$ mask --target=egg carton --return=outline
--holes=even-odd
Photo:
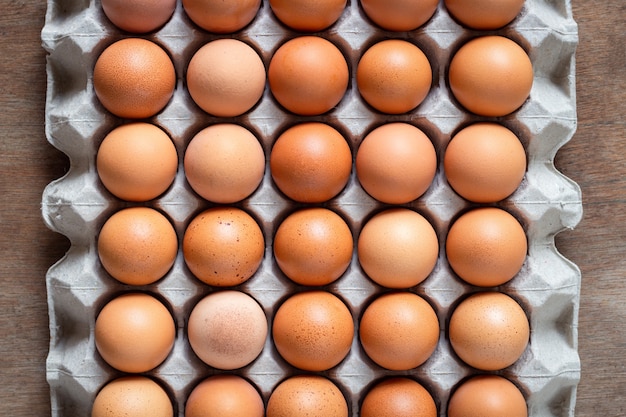
[[[212,205],[195,194],[185,180],[181,157],[195,132],[217,121],[236,122],[250,129],[260,139],[268,160],[273,141],[285,127],[298,121],[311,120],[326,122],[345,134],[354,155],[365,133],[385,121],[407,121],[423,129],[434,142],[438,158],[438,171],[428,191],[416,201],[403,205],[421,212],[435,227],[441,247],[437,265],[427,280],[411,290],[426,298],[436,308],[441,330],[438,346],[428,361],[416,369],[401,372],[384,370],[368,359],[355,336],[350,353],[338,366],[319,374],[329,377],[345,393],[351,416],[358,416],[361,396],[377,379],[389,375],[408,375],[418,380],[433,394],[441,417],[445,415],[450,392],[463,378],[478,372],[465,364],[453,353],[445,331],[452,310],[460,298],[479,289],[457,279],[447,262],[443,248],[449,224],[462,212],[475,206],[459,197],[446,182],[442,166],[444,149],[454,132],[471,122],[490,119],[470,114],[455,103],[446,80],[447,67],[453,53],[469,38],[486,34],[500,34],[515,40],[528,52],[534,68],[534,83],[528,101],[514,114],[496,119],[519,135],[528,156],[528,170],[516,193],[497,204],[519,218],[529,239],[528,257],[516,278],[497,288],[515,298],[527,312],[531,328],[530,344],[516,364],[496,373],[513,380],[526,397],[530,416],[573,416],[580,371],[577,336],[580,283],[580,270],[555,249],[554,235],[577,225],[583,213],[579,186],[556,170],[553,160],[556,153],[574,134],[577,122],[575,99],[575,53],[578,35],[569,0],[527,0],[518,18],[499,31],[480,32],[463,28],[450,17],[441,1],[431,21],[415,31],[398,33],[381,30],[369,22],[356,0],[349,0],[342,17],[330,29],[316,34],[337,44],[347,58],[351,79],[346,95],[336,108],[322,116],[300,117],[284,111],[272,97],[267,85],[260,103],[242,117],[221,119],[205,114],[193,102],[185,88],[184,71],[194,52],[209,41],[223,36],[207,33],[190,22],[179,1],[173,17],[162,29],[142,37],[162,45],[171,56],[177,73],[177,87],[167,107],[149,120],[167,130],[179,153],[179,169],[173,184],[163,196],[144,204],[133,204],[116,199],[100,184],[95,167],[95,155],[104,136],[122,121],[103,109],[94,93],[92,79],[95,61],[104,48],[118,39],[131,36],[115,28],[104,15],[98,0],[50,0],[41,37],[47,56],[46,136],[50,143],[70,157],[69,172],[46,187],[42,199],[42,216],[49,228],[66,236],[72,244],[65,256],[50,268],[46,276],[50,326],[50,344],[47,366],[53,417],[88,416],[98,389],[121,373],[108,366],[97,353],[94,341],[95,317],[104,304],[117,294],[134,289],[111,278],[99,263],[96,241],[100,228],[112,213],[129,206],[146,205],[163,211],[173,223],[180,243],[186,227],[195,215]],[[383,115],[371,110],[360,98],[355,83],[356,64],[363,51],[376,41],[388,38],[408,39],[417,44],[430,59],[434,76],[433,86],[424,102],[414,111],[400,115]],[[173,267],[161,281],[138,288],[156,295],[170,308],[178,328],[173,350],[163,364],[147,374],[160,381],[172,398],[176,415],[183,416],[186,398],[197,383],[209,375],[223,372],[205,365],[193,353],[186,338],[186,323],[192,307],[205,295],[214,290],[190,275],[180,251]],[[277,305],[291,293],[304,289],[284,277],[272,256],[272,237],[282,218],[301,206],[284,197],[272,183],[268,162],[263,181],[254,194],[237,205],[258,219],[266,239],[266,255],[256,275],[236,288],[253,296],[262,305],[270,324]],[[268,1],[263,1],[259,14],[249,26],[234,35],[257,49],[267,69],[273,52],[283,41],[301,34],[286,28],[273,16]],[[250,365],[232,372],[246,377],[257,386],[265,402],[280,380],[302,372],[286,363],[272,344],[270,335],[260,356]],[[371,214],[385,207],[364,192],[353,172],[350,182],[339,195],[323,205],[344,217],[355,236]],[[357,324],[366,303],[383,291],[366,277],[355,256],[342,278],[324,288],[345,300]]]

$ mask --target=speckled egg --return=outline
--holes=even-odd
[[[350,264],[352,257],[354,244],[352,234],[346,222],[336,213],[331,210],[320,207],[298,209],[281,222],[274,236],[273,252],[278,266],[285,275],[293,281],[301,285],[316,286],[326,285],[338,279],[346,270]]]
[[[184,234],[182,247],[185,263],[192,273],[200,280],[209,285],[222,287],[239,285],[252,277],[261,264],[265,250],[264,236],[257,222],[247,213],[239,208],[231,207],[213,207],[202,212],[195,217],[188,226]]]
[[[349,145],[341,133],[331,126],[320,122],[305,122],[290,127],[279,136],[272,149],[270,157],[270,169],[273,180],[280,190],[288,197],[298,202],[311,203],[321,203],[334,197],[342,191],[348,182],[352,168],[352,155]]]
[[[308,371],[322,371],[330,369],[340,363],[350,351],[354,332],[353,320],[349,309],[338,297],[329,292],[323,291],[305,291],[292,295],[278,307],[273,322],[272,332],[274,344],[279,353],[287,362],[296,367]]]
[[[482,207],[465,212],[453,223],[449,230],[446,241],[446,253],[449,264],[457,275],[463,280],[473,285],[484,287],[501,285],[514,278],[524,264],[527,254],[527,238],[523,227],[515,217],[503,209],[492,207]]]
[[[426,97],[430,89],[432,81],[432,70],[428,59],[422,50],[412,43],[402,39],[389,39],[378,42],[365,51],[357,66],[356,78],[358,90],[360,94],[366,102],[378,111],[389,114],[398,114],[405,113],[416,108]]]
[[[156,115],[167,105],[173,95],[176,84],[176,73],[171,59],[164,49],[152,41],[139,38],[124,38],[108,46],[98,57],[93,70],[93,85],[95,93],[101,104],[109,111],[115,115],[123,118],[136,119],[146,118]]]
[[[325,377],[317,375],[295,375],[281,382],[271,393],[267,407],[266,417],[291,417],[295,416],[310,417],[348,417],[348,411],[347,401],[340,389],[330,380]]]
[[[426,361],[435,350],[439,339],[439,323],[436,313],[431,305],[419,295],[409,292],[393,292],[380,295],[366,307],[360,321],[359,337],[362,346],[368,357],[381,367],[391,370],[407,370],[418,367]]]
[[[240,368],[249,364],[257,358],[263,349],[268,331],[268,323],[263,309],[254,298],[243,292],[231,290],[226,290],[212,293],[200,300],[194,307],[189,317],[187,331],[189,343],[197,356],[204,362],[212,367],[224,370],[231,370]]]
[[[449,338],[452,348],[459,358],[472,367],[483,370],[491,371],[503,369],[515,363],[524,352],[529,341],[530,328],[528,319],[520,304],[508,295],[498,292],[480,292],[473,294],[461,302],[454,310],[449,322]]]
[[[124,376],[107,383],[97,394],[92,406],[91,417],[174,417],[174,412],[172,403],[166,391],[154,380],[145,376]]]

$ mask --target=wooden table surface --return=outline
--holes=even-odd
[[[579,27],[579,46],[577,52],[577,100],[579,124],[573,140],[560,150],[556,158],[557,168],[580,185],[583,191],[584,217],[575,230],[564,232],[557,236],[557,245],[562,253],[580,267],[583,274],[579,316],[579,351],[582,363],[582,377],[578,388],[576,416],[625,416],[626,411],[626,113],[626,3],[622,0],[572,0],[574,15]],[[40,212],[41,193],[46,184],[64,174],[69,164],[64,156],[47,143],[44,132],[44,116],[46,83],[45,54],[40,41],[46,8],[43,0],[18,1],[0,0],[0,354],[0,414],[13,417],[50,415],[50,398],[45,376],[45,363],[49,340],[45,279],[46,270],[65,253],[69,245],[65,238],[48,230],[44,224]]]

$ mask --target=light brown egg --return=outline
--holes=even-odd
[[[464,382],[453,392],[448,405],[448,417],[528,417],[528,408],[524,396],[512,382],[501,376],[484,374],[472,377]]]
[[[468,110],[478,115],[494,117],[507,115],[515,111],[522,106],[529,96],[533,83],[533,67],[529,57],[521,46],[506,37],[494,35],[474,38],[462,46],[452,58],[449,68],[449,83],[451,91],[460,104]]]
[[[124,376],[107,383],[97,394],[92,407],[91,417],[173,417],[174,413],[172,403],[167,393],[159,384],[150,378],[143,376]]]
[[[187,330],[189,342],[196,355],[205,363],[215,368],[226,370],[231,370],[243,367],[254,361],[263,350],[268,331],[268,324],[264,311],[254,298],[240,291],[226,290],[211,293],[196,304],[189,317]]]
[[[236,39],[224,38],[211,41],[200,48],[193,56],[188,66],[186,78],[188,91],[195,103],[207,113],[220,117],[231,117],[238,116],[248,111],[259,101],[263,94],[265,86],[266,74],[264,65],[258,53],[250,46],[244,42]]]
[[[98,236],[98,256],[103,267],[111,276],[123,283],[131,285],[146,285],[155,282],[163,277],[172,267],[176,258],[178,249],[178,242],[176,233],[172,225],[164,215],[154,209],[146,207],[131,207],[116,212],[105,222]]]
[[[151,295],[144,293],[128,293],[117,297],[107,303],[97,316],[94,332],[95,345],[99,353],[108,364],[117,369],[124,372],[134,373],[147,372],[157,367],[166,359],[173,347],[175,338],[176,326],[171,314],[163,304]]]
[[[496,292],[480,292],[472,295],[462,301],[454,310],[449,323],[449,339],[455,353],[466,363],[475,368],[488,371],[493,371],[505,368],[516,362],[525,350],[529,340],[530,330],[528,320],[524,311],[514,299],[504,293]]]
[[[360,417],[437,417],[437,408],[434,400],[430,393],[419,383],[412,379],[405,377],[392,377],[377,383],[372,389],[368,391],[363,400],[360,411]]]
[[[98,175],[105,187],[115,196],[124,200],[137,202],[146,201],[156,198],[167,190],[175,178],[178,166],[178,158],[176,149],[171,139],[161,128],[149,123],[137,122],[120,126],[112,130],[103,140],[97,152],[96,159]]]
[[[482,203],[497,202],[509,196],[518,189],[526,171],[526,156],[524,148],[516,135],[505,127],[496,123],[485,122],[471,125],[458,132],[452,139],[445,152],[444,159],[444,168],[447,179],[454,190],[464,198],[470,201]]]
[[[294,294],[281,304],[275,314],[272,331],[274,344],[280,355],[293,366],[308,371],[322,371],[330,369],[338,364],[346,357],[350,350],[354,333],[354,325],[350,311],[344,303],[336,296],[329,292],[323,291],[308,291]]]
[[[147,33],[158,29],[164,25],[170,18],[174,12],[176,5],[176,0],[101,0],[101,5],[104,12],[111,22],[119,28],[134,33]]]
[[[351,262],[354,244],[351,231],[346,223],[337,213],[325,208],[315,207],[301,209],[289,215],[279,226],[275,234],[273,248],[274,256],[279,267],[291,280],[302,285],[315,286],[326,285],[338,279],[346,270]]]
[[[501,28],[514,20],[520,12],[524,4],[524,0],[445,0],[444,3],[449,13],[462,24],[470,28],[481,30],[493,30]]]
[[[272,178],[280,190],[288,197],[298,202],[311,203],[317,203],[324,202],[334,197],[344,189],[350,177],[352,166],[352,157],[350,148],[344,137],[334,128],[329,125],[318,122],[305,122],[291,127],[280,135],[273,146],[270,157],[270,167]]]
[[[393,208],[380,212],[370,219],[363,227],[358,239],[358,257],[360,265],[368,276],[378,284],[388,288],[408,288],[417,285],[426,279],[435,267],[438,256],[439,248],[437,235],[431,224],[421,215],[413,210],[402,208]]]
[[[436,313],[429,303],[415,293],[407,292],[384,293],[367,306],[360,321],[359,335],[362,347],[370,359],[383,368],[397,371],[415,368],[423,364],[434,352],[439,339],[439,323]]]
[[[438,0],[423,0],[419,1],[411,0],[360,0],[361,5],[367,16],[375,23],[382,28],[391,31],[412,31],[425,24],[434,14],[437,8]]]
[[[407,41],[398,39],[391,39],[377,42],[365,52],[358,63],[356,77],[358,91],[366,102],[380,112],[391,114],[401,114],[414,109],[425,99],[430,89],[432,81],[432,70],[427,57],[416,45]]]
[[[271,91],[275,99],[288,110],[299,115],[309,116],[318,115],[328,112],[340,102],[347,89],[349,78],[348,66],[345,58],[339,49],[331,42],[318,36],[301,36],[289,40],[279,47],[272,57],[268,71],[268,80]]]
[[[259,393],[253,385],[241,376],[230,374],[218,374],[207,378],[195,387],[187,399],[185,410],[185,417],[264,417],[265,413],[264,403]]]
[[[210,32],[222,34],[232,33],[240,30],[247,26],[256,16],[259,10],[261,4],[261,0],[233,0],[229,1],[217,0],[183,0],[182,2],[185,12],[193,22],[202,28]]]
[[[262,181],[265,169],[265,156],[261,144],[252,132],[240,125],[227,123],[212,125],[198,132],[189,143],[184,156],[184,166],[186,178],[192,188],[203,198],[213,202],[225,204],[235,203],[248,197],[254,192]]]
[[[257,222],[247,213],[240,209],[232,207],[214,207],[204,211],[194,218],[185,231],[182,248],[186,265],[195,276],[206,284],[221,287],[239,285],[252,277],[259,267],[264,255],[265,247],[263,234]]]
[[[273,12],[281,22],[293,29],[305,32],[316,32],[326,29],[337,21],[346,7],[347,0],[270,0],[270,5]]]
[[[361,143],[356,156],[356,172],[359,182],[366,192],[374,198],[384,203],[395,204],[404,204],[416,199],[425,193],[430,186],[435,176],[437,165],[437,158],[434,146],[426,134],[416,127],[405,122],[392,122],[380,126],[368,134]]]
[[[291,417],[295,416],[310,417],[348,417],[348,408],[346,400],[340,389],[330,380],[325,377],[317,375],[296,375],[281,382],[273,391],[270,396],[267,407],[267,417]]]
[[[163,109],[168,103],[173,94],[176,83],[176,74],[172,61],[166,52],[157,44],[148,40],[137,38],[126,38],[109,45],[99,56],[95,64],[93,75],[93,83],[95,94],[103,106],[114,115],[124,118],[136,119],[147,118],[155,115]]]
[[[456,220],[450,228],[446,241],[446,253],[449,264],[459,277],[470,284],[485,287],[501,285],[510,280],[519,272],[526,258],[527,252],[527,237],[521,224],[509,213],[503,209],[492,207],[483,207],[468,211]]]

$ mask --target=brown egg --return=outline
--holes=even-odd
[[[101,0],[101,5],[104,12],[111,22],[119,28],[134,33],[145,33],[153,31],[163,26],[170,18],[174,12],[176,5],[176,0]]]
[[[438,257],[439,248],[437,235],[431,224],[420,214],[412,210],[403,208],[393,208],[380,212],[370,219],[363,227],[358,239],[358,256],[361,267],[371,279],[380,285],[389,288],[408,288],[417,285],[426,279],[434,268]]]
[[[231,117],[238,116],[250,110],[260,99],[264,93],[266,74],[264,64],[256,51],[246,43],[236,39],[224,38],[209,42],[199,49],[193,56],[187,68],[187,88],[194,102],[207,113],[220,117]]]
[[[384,203],[395,204],[404,204],[416,199],[425,193],[430,186],[435,176],[437,165],[437,158],[434,146],[427,136],[418,128],[407,123],[399,122],[392,122],[378,127],[368,134],[363,140],[357,152],[356,159],[356,172],[359,182],[366,192],[374,198]]]
[[[516,18],[520,12],[524,4],[524,0],[445,0],[444,3],[449,13],[462,24],[473,29],[484,30],[493,30],[501,28],[508,24]]]
[[[529,96],[533,82],[533,68],[530,58],[518,44],[507,38],[495,35],[475,38],[464,44],[452,58],[449,68],[449,83],[451,91],[460,104],[468,110],[479,115],[494,117],[507,115],[521,107]]]
[[[226,123],[212,125],[198,132],[189,143],[184,158],[185,175],[191,187],[203,198],[213,202],[225,204],[235,203],[248,197],[255,191],[263,179],[265,168],[265,156],[261,144],[252,132],[239,125]]]
[[[497,202],[511,195],[519,186],[526,171],[526,154],[523,146],[515,134],[505,127],[496,123],[485,122],[471,125],[458,132],[452,139],[445,152],[444,159],[444,170],[448,181],[455,191],[464,198],[473,202],[486,203]]]
[[[274,98],[289,111],[301,115],[310,116],[323,114],[335,107],[342,99],[347,89],[349,78],[348,66],[346,60],[339,49],[332,42],[317,36],[304,36],[291,39],[284,43],[274,54],[269,65],[268,74],[269,85]]]
[[[267,406],[267,417],[290,417],[294,416],[311,417],[348,417],[348,408],[346,400],[341,391],[331,380],[319,375],[296,375],[285,380],[278,385],[271,394]]]
[[[316,32],[326,29],[338,20],[346,6],[347,0],[270,0],[270,5],[273,12],[281,22],[293,29],[305,32]]]
[[[488,371],[493,371],[505,368],[516,362],[525,350],[529,340],[530,329],[528,320],[524,311],[514,299],[504,293],[494,292],[481,292],[472,295],[461,302],[454,310],[449,323],[449,339],[455,353],[466,363],[475,368]]]
[[[493,207],[483,207],[467,211],[453,223],[448,233],[446,244],[446,253],[449,264],[459,277],[470,284],[485,287],[501,285],[510,280],[519,272],[526,258],[527,250],[527,239],[524,230],[519,222],[510,214],[504,210]]]
[[[173,94],[176,83],[176,74],[172,61],[166,52],[156,43],[141,38],[125,38],[114,43],[106,48],[99,56],[94,67],[93,78],[93,84],[96,95],[103,106],[114,115],[124,118],[137,119],[151,117],[161,111],[168,103]]]
[[[232,1],[214,0],[183,0],[182,2],[185,12],[193,22],[202,28],[210,32],[222,34],[232,33],[244,28],[256,17],[261,4],[261,0],[236,0]]]
[[[326,201],[334,197],[342,191],[349,180],[352,167],[352,157],[350,148],[342,134],[332,127],[326,124],[318,122],[306,122],[291,127],[280,135],[273,146],[270,157],[270,166],[272,178],[280,190],[288,197],[298,202],[313,203],[318,203]]]
[[[367,16],[375,23],[382,28],[391,31],[411,31],[425,24],[434,14],[437,8],[438,0],[423,0],[419,1],[411,0],[360,0],[361,5]]]
[[[174,413],[172,403],[168,395],[158,383],[151,379],[144,376],[125,376],[116,379],[106,384],[97,394],[92,407],[91,417],[125,417],[129,416],[138,417],[173,417]]]
[[[157,126],[147,123],[137,122],[120,126],[114,129],[104,138],[97,152],[96,160],[98,175],[104,185],[113,195],[124,200],[138,202],[151,200],[163,194],[172,183],[176,175],[178,164],[178,158],[176,148],[167,134]]]
[[[405,377],[392,377],[377,383],[365,396],[362,403],[360,413],[360,417],[437,417],[437,408],[433,398],[429,392],[420,384],[415,380]]]
[[[243,210],[232,207],[214,207],[204,211],[194,218],[185,231],[182,248],[186,264],[194,275],[206,284],[221,287],[238,285],[250,279],[260,266],[264,255],[265,247],[263,234],[257,222]]]
[[[264,311],[254,298],[242,292],[229,290],[211,293],[198,302],[191,312],[188,322],[188,337],[190,345],[197,356],[208,365],[218,369],[229,370],[241,368],[253,362],[263,350],[268,331],[268,324]]]
[[[401,114],[414,109],[425,99],[430,89],[432,81],[432,70],[427,57],[417,46],[407,41],[398,39],[390,39],[376,43],[365,52],[358,63],[356,77],[359,92],[366,102],[380,112],[391,114]]]
[[[279,226],[275,234],[273,251],[278,266],[291,280],[302,285],[315,286],[326,285],[338,279],[346,270],[351,262],[354,244],[351,231],[345,221],[337,214],[326,208],[315,207],[298,210],[287,217]]]
[[[435,350],[439,339],[439,323],[436,313],[429,303],[415,293],[407,292],[394,292],[384,294],[375,299],[365,310],[360,322],[359,336],[363,349],[370,358],[381,367],[391,370],[407,370],[418,367],[426,361]]]
[[[346,357],[350,350],[354,333],[354,325],[350,311],[344,303],[336,296],[326,291],[309,291],[297,293],[291,296],[279,307],[275,314],[272,331],[273,339],[276,348],[282,357],[293,366],[308,371],[322,371],[330,369],[338,364]]]
[[[99,353],[108,364],[117,369],[124,372],[134,373],[147,372],[158,366],[166,359],[173,347],[175,338],[176,326],[171,314],[163,304],[152,296],[145,293],[128,293],[117,297],[106,304],[97,317],[94,332],[95,345]]]
[[[101,230],[98,239],[98,253],[101,264],[108,273],[120,282],[131,285],[147,285],[155,282],[164,276],[172,267],[176,258],[178,249],[178,242],[176,233],[172,225],[164,215],[154,209],[146,207],[131,207],[119,211],[114,214],[106,221]]]
[[[260,394],[252,384],[245,379],[237,375],[227,374],[218,374],[207,378],[194,388],[187,400],[185,408],[185,417],[264,417],[265,413],[264,404]]]
[[[524,396],[512,382],[503,377],[495,375],[478,375],[466,380],[453,392],[448,405],[448,417],[528,417],[528,408]]]

